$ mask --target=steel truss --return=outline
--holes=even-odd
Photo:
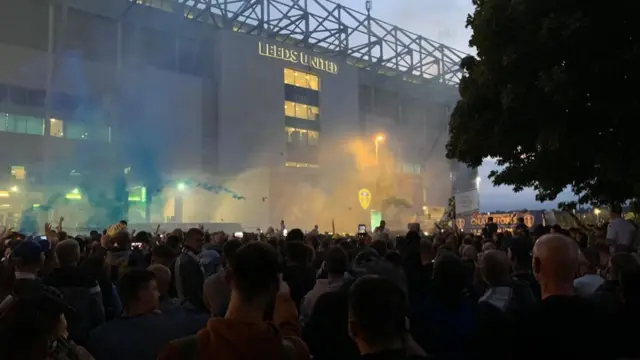
[[[183,11],[185,17],[210,23],[221,29],[228,29],[273,39],[290,45],[304,48],[326,55],[340,57],[346,60],[351,65],[391,76],[401,76],[406,80],[422,84],[426,79],[449,85],[458,85],[461,75],[460,62],[466,55],[465,53],[373,17],[369,14],[358,11],[329,0],[128,0],[134,3],[176,12]]]

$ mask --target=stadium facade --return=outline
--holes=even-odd
[[[381,215],[400,225],[439,216],[452,192],[473,189],[476,173],[444,159],[445,145],[448,135],[448,116],[457,99],[460,52],[357,11],[328,1],[256,0],[4,0],[0,6],[0,138],[4,146],[3,169],[0,211],[4,222],[11,225],[28,209],[36,209],[40,220],[63,214],[79,227],[89,212],[102,211],[100,202],[120,201],[116,183],[130,200],[125,211],[133,222],[237,222],[248,228],[280,224],[281,218],[291,225],[310,227],[317,223],[327,230],[332,221],[338,230],[348,231]]]

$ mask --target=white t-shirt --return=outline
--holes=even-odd
[[[608,226],[606,235],[606,239],[614,245],[624,245],[631,246],[635,238],[636,228],[628,221],[619,217],[618,219],[611,220]]]

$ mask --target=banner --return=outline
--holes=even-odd
[[[476,212],[469,215],[462,215],[457,217],[456,222],[457,227],[466,232],[479,233],[487,222],[489,217],[493,217],[493,222],[497,224],[499,231],[511,231],[516,224],[518,218],[523,217],[525,223],[530,229],[543,222],[543,217],[544,211],[540,210],[535,211],[521,212],[484,213],[480,213]]]

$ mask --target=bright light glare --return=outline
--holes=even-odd
[[[177,185],[177,189],[180,190],[185,190],[186,188],[186,184],[184,183],[178,183]]]
[[[601,212],[601,210],[597,208],[595,208],[594,211],[595,215],[599,215]]]
[[[19,190],[18,186],[12,186],[10,190],[13,192],[18,192]]]
[[[72,191],[73,194],[79,194],[80,190],[78,188],[74,188]]]
[[[381,134],[379,134],[378,136],[377,134],[376,141],[381,142],[385,140],[385,136]]]
[[[481,177],[478,176],[478,178],[477,176],[475,180],[476,184],[476,188],[478,188],[479,189],[481,181]]]

